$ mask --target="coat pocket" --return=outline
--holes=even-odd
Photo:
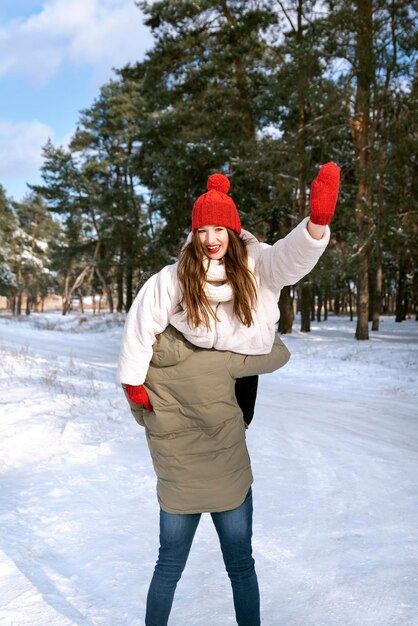
[[[145,427],[144,415],[146,410],[145,409],[142,405],[140,406],[136,406],[134,407],[131,403],[131,412],[134,418],[139,425]]]

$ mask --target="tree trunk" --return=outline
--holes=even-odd
[[[398,285],[396,301],[396,314],[395,321],[398,322],[405,320],[405,310],[406,288],[406,271],[403,253],[400,257],[399,262]]]
[[[301,326],[300,328],[301,332],[310,332],[311,302],[311,286],[307,283],[302,286],[301,295]]]
[[[338,285],[334,300],[334,313],[337,317],[340,313],[341,309],[341,287],[339,286]]]
[[[71,307],[71,299],[73,294],[83,282],[85,278],[92,270],[92,266],[88,265],[82,271],[77,277],[71,289],[69,287],[69,282],[70,278],[68,274],[65,282],[65,291],[63,301],[63,315],[67,314]]]
[[[102,291],[108,302],[108,305],[110,313],[114,312],[113,298],[111,290],[108,286],[104,277],[102,273],[98,267],[96,265],[95,270],[98,276],[102,286]]]
[[[392,49],[392,63],[388,62],[385,69],[386,73],[385,84],[382,96],[380,137],[379,141],[378,156],[379,162],[377,218],[376,222],[377,226],[375,238],[375,253],[376,273],[374,294],[373,309],[372,331],[379,331],[380,316],[382,311],[382,288],[383,282],[382,251],[383,247],[382,238],[383,227],[385,219],[385,190],[386,156],[387,132],[389,109],[389,99],[388,97],[392,70],[396,67],[397,61],[397,37],[396,18],[397,10],[394,2],[391,2],[391,21]]]
[[[124,233],[124,240],[123,255],[124,261],[123,265],[125,277],[125,312],[129,312],[132,305],[134,295],[133,293],[134,289],[133,280],[133,256],[134,242],[130,231],[126,230]]]
[[[350,283],[349,279],[347,282],[348,300],[349,309],[350,321],[353,321],[353,309],[352,296],[352,292],[350,284]]]
[[[368,309],[368,321],[372,323],[373,317],[373,311],[375,291],[375,278],[374,267],[369,264],[368,279],[369,298]]]
[[[11,313],[14,317],[16,314],[16,295],[14,294],[10,299],[10,307]]]
[[[292,327],[294,318],[293,305],[293,300],[291,296],[290,287],[286,285],[282,290],[280,296],[279,302],[280,316],[278,329],[280,333],[285,334],[290,334],[292,331]]]
[[[317,311],[317,315],[316,318],[318,322],[321,322],[321,315],[323,304],[323,292],[322,285],[320,285],[318,289]]]
[[[79,291],[78,290],[78,294],[80,302],[80,309],[82,314],[84,314],[84,305],[83,296],[81,292]]]
[[[300,313],[301,311],[301,286],[299,283],[296,289],[297,298],[296,299],[296,313]]]
[[[123,281],[124,277],[123,266],[123,252],[121,252],[117,273],[117,312],[120,313],[123,311]]]
[[[324,303],[324,321],[327,321],[328,317],[329,296],[329,290],[328,285],[325,286]]]
[[[352,123],[352,133],[355,156],[355,163],[358,182],[355,205],[355,218],[357,227],[359,247],[359,274],[357,282],[358,293],[356,338],[360,340],[369,340],[368,323],[368,303],[369,299],[368,280],[368,260],[371,223],[371,203],[372,198],[370,176],[370,137],[371,88],[374,78],[373,33],[373,0],[357,0],[356,23],[356,85],[355,114]]]
[[[366,253],[364,250],[360,257],[359,272],[357,286],[357,324],[355,336],[357,340],[369,340],[368,319],[369,298],[368,281],[368,258]]]
[[[133,272],[131,264],[128,264],[126,271],[126,296],[125,311],[127,312],[129,311],[133,301]]]
[[[372,320],[372,331],[378,331],[379,327],[382,299],[382,292],[383,270],[380,262],[376,271],[376,275],[374,289],[373,317]]]
[[[413,301],[412,305],[413,307],[413,311],[415,314],[415,320],[418,321],[418,269],[415,269],[414,273],[413,282],[413,292],[412,290],[413,297]]]
[[[64,317],[67,313],[69,309],[70,297],[70,276],[68,273],[65,278],[64,285],[64,292],[62,306],[62,314]]]

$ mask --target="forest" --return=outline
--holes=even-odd
[[[73,301],[101,295],[109,312],[128,312],[140,277],[175,261],[191,225],[191,208],[196,198],[204,192],[208,175],[219,170],[230,177],[232,194],[244,227],[269,244],[286,235],[309,211],[309,188],[321,164],[332,160],[341,167],[341,188],[328,248],[313,272],[298,284],[284,288],[280,298],[280,332],[291,333],[296,310],[301,313],[301,331],[309,331],[311,320],[325,321],[329,313],[347,315],[356,320],[355,338],[368,340],[370,331],[378,331],[380,316],[391,314],[399,323],[411,316],[418,320],[418,38],[416,5],[404,0],[220,0],[138,2],[154,35],[154,44],[143,60],[115,70],[114,78],[102,87],[90,107],[80,112],[75,131],[67,147],[48,142],[43,149],[42,184],[28,184],[28,194],[20,203],[8,197],[7,190],[0,185],[0,296],[5,296],[13,316],[41,309],[49,294],[63,296],[62,314],[70,312]]]

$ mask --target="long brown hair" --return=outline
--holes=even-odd
[[[186,311],[188,324],[194,328],[204,323],[208,330],[210,326],[210,317],[219,321],[208,300],[205,292],[206,270],[203,261],[205,254],[197,232],[193,236],[191,242],[184,247],[180,254],[177,273],[182,293],[182,298],[179,304],[180,308]],[[257,296],[255,278],[248,266],[248,255],[245,242],[235,231],[228,228],[229,242],[226,254],[223,258],[227,280],[231,286],[233,293],[233,312],[243,324],[250,328],[253,322],[252,312],[255,307]]]

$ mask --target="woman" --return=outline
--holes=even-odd
[[[160,546],[158,559],[147,597],[145,626],[163,626],[167,624],[177,583],[184,568],[202,512],[210,512],[218,535],[226,568],[231,582],[237,623],[241,626],[258,626],[260,622],[260,600],[251,544],[252,530],[252,472],[245,440],[245,425],[235,397],[235,379],[275,371],[288,361],[290,354],[277,335],[270,354],[247,356],[224,351],[202,349],[192,345],[171,325],[157,339],[145,384],[149,399],[147,407],[130,402],[135,419],[145,427],[148,443],[157,477],[157,493],[160,506]]]
[[[170,324],[176,328],[193,344],[199,347],[233,351],[242,354],[267,354],[271,350],[279,317],[278,300],[283,286],[294,284],[311,271],[328,244],[330,236],[328,225],[332,218],[338,197],[339,167],[332,162],[321,167],[318,177],[312,184],[310,197],[311,211],[310,218],[306,218],[285,237],[271,246],[258,242],[254,236],[242,229],[236,206],[228,194],[229,180],[221,174],[213,174],[208,181],[208,191],[196,200],[192,214],[192,229],[177,263],[165,267],[146,282],[135,299],[127,317],[121,345],[118,372],[119,380],[124,383],[131,400],[140,404],[147,401],[143,385],[152,355],[152,346],[157,335]]]

